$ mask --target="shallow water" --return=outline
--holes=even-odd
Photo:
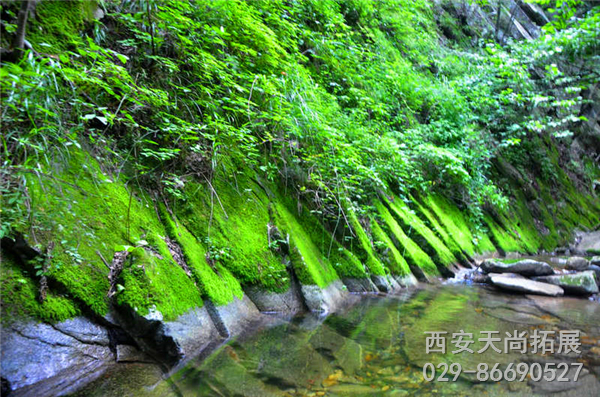
[[[483,286],[444,285],[415,290],[402,296],[366,296],[353,307],[324,318],[311,314],[288,319],[275,319],[252,334],[229,341],[206,358],[193,359],[165,380],[156,366],[130,364],[98,381],[78,395],[126,396],[459,396],[514,396],[545,395],[552,391],[552,396],[600,396],[600,304],[583,299],[546,297],[503,294]],[[469,346],[477,352],[482,346],[478,339],[482,330],[506,332],[523,331],[532,332],[536,330],[581,330],[581,355],[500,354],[489,350],[481,354],[451,353],[456,347],[448,336],[446,354],[426,353],[426,331],[440,331],[474,333],[475,344]],[[504,369],[511,363],[581,362],[585,365],[577,382],[534,382],[529,378],[519,381],[478,382],[474,374],[461,374],[455,382],[425,381],[422,366],[429,362],[437,365],[441,363],[459,363],[465,370],[475,370],[480,363],[487,363],[491,369],[496,362]],[[495,344],[502,350],[502,342]],[[566,374],[572,379],[574,372]]]

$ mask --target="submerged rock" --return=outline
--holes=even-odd
[[[566,268],[570,270],[577,270],[579,271],[587,269],[589,266],[589,262],[584,258],[574,256],[576,257],[570,257],[567,261]]]
[[[480,266],[482,271],[486,273],[514,273],[526,276],[543,276],[555,273],[548,263],[527,259],[513,263],[507,263],[491,260],[484,261]]]
[[[578,273],[558,275],[537,277],[534,280],[556,285],[557,285],[564,289],[566,293],[587,295],[597,293],[599,292],[598,286],[596,280],[595,274],[592,270]]]
[[[560,296],[564,295],[564,290],[559,286],[517,277],[508,277],[504,275],[493,275],[491,279],[492,284],[503,289],[525,293],[553,296]]]

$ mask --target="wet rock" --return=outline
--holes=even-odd
[[[488,274],[481,273],[478,273],[472,272],[469,278],[473,283],[486,284],[492,281]]]
[[[491,260],[487,260],[482,263],[480,269],[486,273],[514,273],[526,276],[541,276],[554,274],[554,271],[548,263],[527,259],[513,263],[507,263]]]
[[[585,271],[577,273],[559,275],[536,277],[534,280],[546,283],[557,285],[564,289],[565,292],[570,294],[587,295],[598,293],[599,291],[596,281],[595,273],[592,271]]]
[[[108,335],[105,329],[82,317],[53,326],[48,324],[31,322],[17,323],[2,327],[1,342],[1,374],[13,392],[21,396],[36,396],[66,394],[72,392],[82,384],[92,381],[102,374],[107,364],[114,360],[108,345]]]
[[[312,347],[324,355],[334,359],[333,364],[341,368],[345,374],[353,375],[357,370],[361,368],[363,364],[363,360],[362,347],[354,341],[339,334],[329,327],[323,326],[315,330],[309,341]]]
[[[349,292],[364,293],[374,293],[379,291],[376,286],[371,279],[367,278],[343,278],[343,282]]]
[[[315,285],[302,285],[301,288],[306,304],[311,311],[327,313],[335,311],[339,307],[348,299],[349,295],[345,287],[340,280],[336,280],[326,287],[322,289]]]
[[[387,279],[383,276],[377,275],[373,275],[372,274],[371,279],[379,291],[384,292],[390,292],[392,288],[389,283]]]
[[[564,290],[560,287],[555,285],[544,283],[523,278],[507,277],[503,275],[496,275],[491,277],[492,284],[503,289],[525,293],[534,294],[553,296],[561,296],[564,294]]]
[[[246,294],[241,300],[236,297],[232,302],[226,305],[216,307],[210,302],[205,302],[206,307],[210,315],[213,322],[223,337],[230,337],[239,334],[253,323],[260,314],[257,308]]]
[[[294,313],[302,311],[306,309],[304,304],[302,295],[300,289],[296,283],[292,283],[289,289],[282,293],[278,293],[267,291],[262,288],[254,286],[246,288],[245,292],[252,301],[261,312],[275,312]]]
[[[153,357],[158,358],[168,365],[175,365],[186,355],[190,356],[203,350],[216,340],[220,340],[220,335],[207,310],[206,304],[203,308],[195,308],[180,316],[175,321],[164,321],[161,313],[152,309],[145,317],[126,305],[120,305],[113,314],[114,319],[124,327],[142,350]]]
[[[272,327],[267,331],[253,336],[246,340],[243,346],[244,350],[244,356],[253,358],[243,363],[249,372],[262,379],[268,379],[270,384],[275,384],[279,387],[285,388],[298,387],[307,387],[320,384],[330,374],[334,371],[329,359],[324,356],[323,352],[314,348],[309,341],[312,336],[307,332],[295,332],[298,328],[285,324],[280,326]]]
[[[217,395],[260,397],[281,396],[277,388],[271,385],[267,385],[259,379],[258,379],[240,363],[240,359],[234,349],[227,345],[224,349],[215,356],[203,363],[197,376],[208,379],[212,385],[212,391],[218,390]],[[194,379],[192,378],[186,390],[197,390],[197,385],[194,384]],[[278,379],[275,378],[268,379],[274,384]],[[205,395],[199,391],[196,391],[197,395]],[[287,386],[285,380],[283,380],[283,387]]]
[[[595,256],[591,258],[589,262],[590,264],[591,265],[600,267],[600,256]]]
[[[116,345],[116,361],[121,363],[126,362],[151,363],[155,362],[152,358],[148,356],[134,346],[126,345]]]
[[[534,302],[536,306],[542,310],[551,314],[559,318],[565,323],[569,325],[570,329],[579,329],[583,331],[590,331],[594,334],[600,333],[600,306],[597,302],[592,302],[582,299],[570,297],[563,297],[559,299],[541,296],[528,295],[527,297]]]
[[[595,265],[593,264],[589,266],[588,269],[589,270],[594,272],[596,276],[596,281],[599,286],[600,284],[600,265]]]
[[[586,270],[589,266],[589,262],[584,258],[574,256],[576,257],[569,257],[567,261],[566,268],[570,270],[575,270],[579,271]]]
[[[399,276],[395,278],[396,281],[401,287],[406,288],[410,287],[415,286],[419,283],[417,279],[414,275],[410,274],[403,276]]]
[[[372,396],[375,390],[369,386],[365,385],[357,384],[340,384],[328,388],[328,391],[336,395],[345,396]]]
[[[577,381],[573,380],[578,368],[570,365],[568,372],[563,376],[569,380],[560,382],[556,379],[552,381],[549,381],[543,378],[536,382],[529,380],[528,383],[533,388],[533,392],[538,393],[550,393],[567,392],[571,395],[591,396],[600,394],[600,389],[598,381],[594,376],[590,375],[588,369],[582,368]],[[589,394],[587,392],[582,393],[583,390],[590,391]],[[561,370],[560,374],[565,370]],[[593,394],[591,391],[596,391]]]
[[[531,325],[540,325],[549,323],[548,319],[542,318],[541,316],[525,312],[518,311],[518,307],[514,307],[508,308],[498,307],[500,308],[485,309],[485,314],[508,322]]]
[[[489,273],[487,274],[490,279],[490,283],[491,281],[491,277],[501,277],[512,278],[525,279],[525,277],[519,274],[513,273]]]

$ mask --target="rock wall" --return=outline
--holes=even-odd
[[[346,208],[347,226],[332,230],[298,197],[292,197],[245,169],[233,179],[225,174],[216,174],[212,186],[193,185],[189,201],[167,205],[140,191],[127,188],[85,152],[80,152],[69,167],[60,170],[52,181],[29,180],[40,232],[25,231],[16,239],[2,240],[2,376],[4,388],[17,396],[57,395],[69,392],[120,363],[158,362],[166,371],[248,329],[266,312],[292,313],[307,310],[329,313],[357,299],[356,293],[393,293],[415,284],[417,279],[428,281],[452,275],[457,266],[470,267],[475,256],[496,251],[530,253],[568,243],[569,235],[540,235],[524,196],[509,211],[485,215],[490,234],[475,233],[470,218],[449,199],[438,195],[414,196],[407,200],[383,195],[374,203],[375,215],[362,216]],[[586,197],[573,196],[573,203],[588,203],[586,209],[562,209],[558,220],[569,218],[569,223],[553,223],[555,219],[545,220],[550,227],[564,229],[590,224],[586,216],[598,209]]]

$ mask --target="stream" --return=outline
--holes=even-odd
[[[459,281],[461,277],[441,285],[422,285],[398,295],[365,295],[353,306],[325,317],[310,313],[288,318],[271,315],[256,325],[252,332],[230,340],[216,349],[207,357],[194,358],[165,378],[157,365],[131,363],[108,372],[102,378],[79,392],[77,396],[351,396],[531,396],[541,395],[590,397],[600,395],[600,304],[587,298],[553,297],[505,293],[488,286]],[[534,352],[531,343],[526,350],[498,353],[490,349],[477,353],[484,345],[479,331],[498,331],[503,338],[508,333],[560,332],[578,330],[581,354],[566,351]],[[531,371],[510,382],[505,379],[513,374],[504,371],[500,380],[482,382],[477,379],[478,374],[465,372],[487,364],[490,370],[497,364],[502,371],[509,367],[532,368],[536,362],[543,368],[564,363],[563,380],[554,379],[534,381],[537,374]],[[447,353],[426,352],[427,332],[447,331]],[[472,354],[466,351],[454,354],[453,333],[473,334]],[[457,372],[457,363],[462,370],[461,374],[446,374],[447,382],[438,380],[445,365]],[[432,381],[427,381],[431,374],[424,374],[423,366],[430,368],[439,367]],[[560,268],[561,260],[536,257],[545,260]],[[579,367],[578,381],[572,381]],[[497,346],[501,351],[504,344],[498,341]]]

